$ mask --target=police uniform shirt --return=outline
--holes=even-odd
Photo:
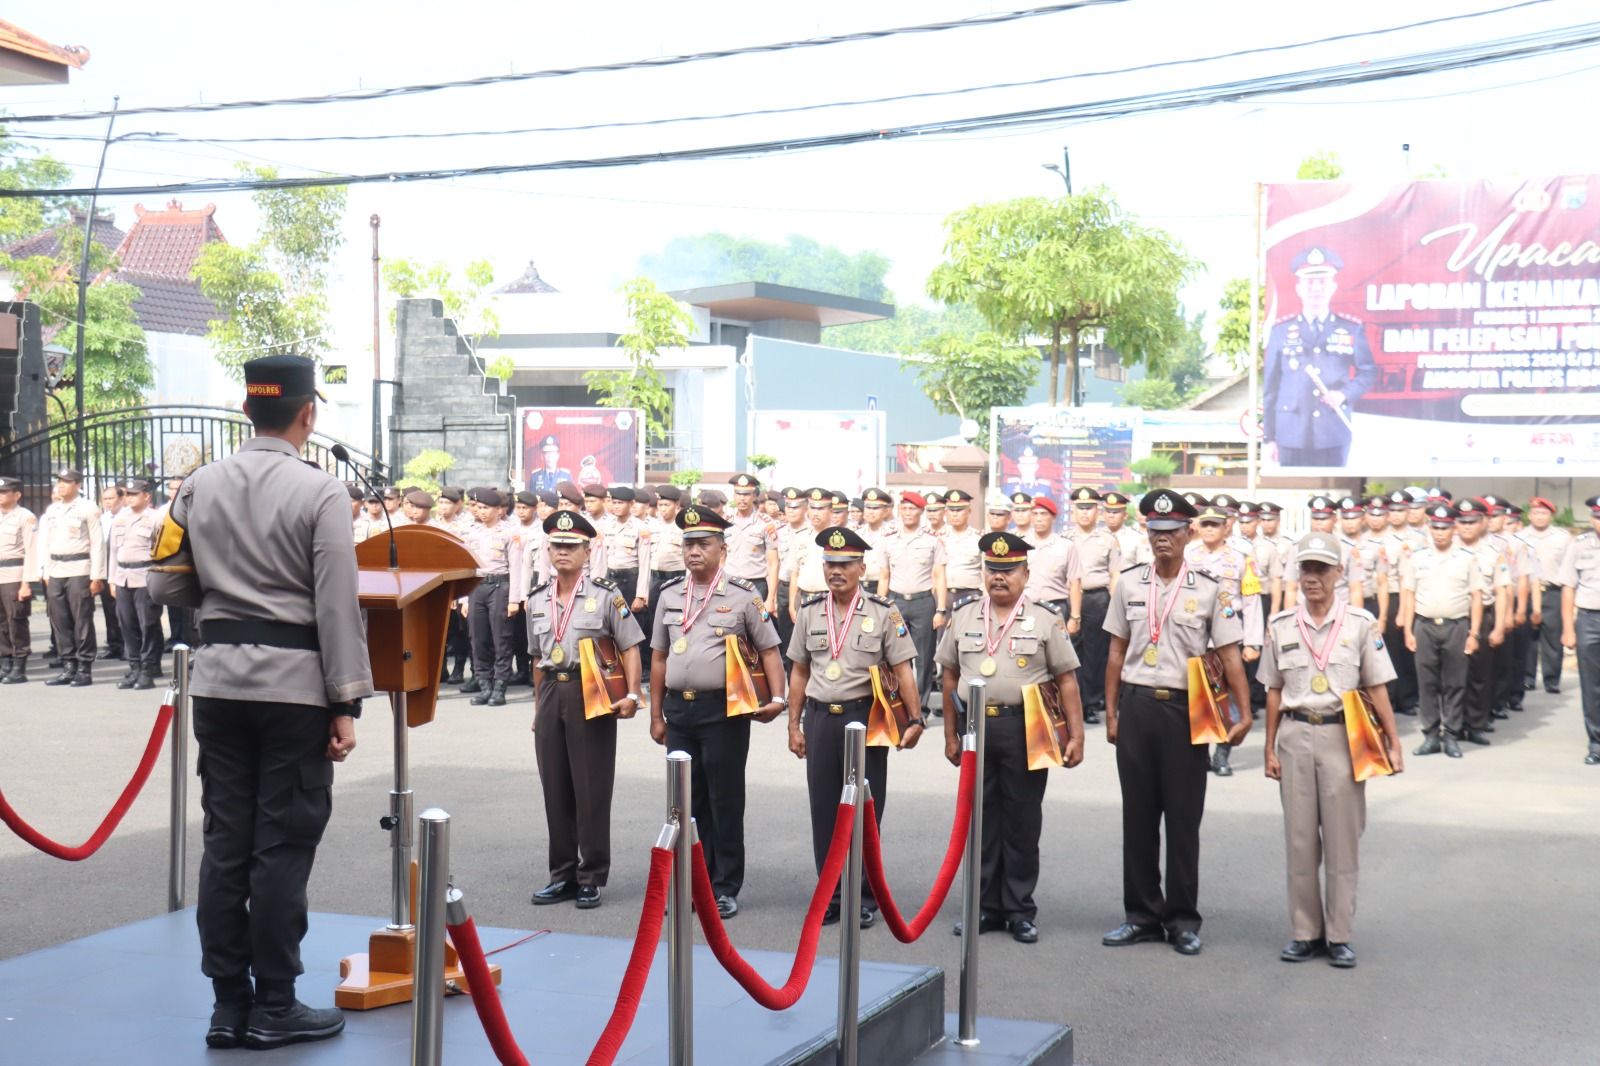
[[[650,556],[650,543],[648,531],[641,521],[630,516],[626,521],[615,522],[608,535],[607,564],[610,570],[648,569]]]
[[[1267,637],[1257,669],[1257,680],[1266,688],[1281,688],[1282,709],[1310,713],[1329,713],[1341,711],[1343,693],[1390,682],[1397,677],[1374,617],[1364,609],[1347,606],[1336,644],[1328,653],[1326,671],[1317,670],[1297,624],[1298,610],[1279,611],[1268,621]],[[1335,610],[1330,610],[1319,625],[1306,621],[1315,648],[1320,654],[1330,636]],[[1312,686],[1312,677],[1324,672],[1331,685],[1319,694]]]
[[[1263,534],[1258,533],[1251,543],[1257,566],[1258,576],[1266,582],[1276,578],[1281,580],[1283,576],[1283,557],[1278,544],[1273,539]]]
[[[976,589],[982,587],[981,554],[978,545],[981,533],[968,527],[964,532],[948,531],[943,538],[946,555],[946,586],[951,589]]]
[[[37,519],[31,511],[19,504],[6,512],[0,512],[0,585],[36,580],[40,573],[37,552]]]
[[[443,524],[445,528],[464,541],[467,532],[477,524],[472,515],[464,510],[460,510],[454,517]]]
[[[1519,533],[1507,536],[1507,555],[1511,562],[1513,578],[1528,577],[1530,581],[1542,575],[1537,554]]]
[[[834,661],[829,641],[826,604],[832,593],[817,593],[802,600],[787,655],[791,662],[811,665],[805,692],[807,698],[824,703],[836,703],[872,695],[870,668],[887,661],[892,667],[912,659],[916,652],[903,617],[890,598],[869,594],[863,587],[854,615],[845,623],[848,627],[839,656],[840,677],[830,680],[826,675],[828,665]]]
[[[935,658],[941,667],[956,671],[962,680],[959,691],[965,691],[965,681],[982,675],[981,667],[985,660],[993,658],[997,670],[985,678],[987,702],[1012,707],[1023,703],[1023,687],[1032,684],[1054,684],[1054,677],[1077,670],[1080,664],[1066,631],[1065,620],[1054,608],[1030,600],[1024,593],[1022,609],[1007,634],[993,653],[988,652],[988,640],[998,638],[1010,613],[991,606],[990,631],[986,636],[983,613],[986,596],[975,597],[955,610],[949,625],[943,630]]]
[[[1560,567],[1557,573],[1556,583],[1575,589],[1575,605],[1578,609],[1591,610],[1600,609],[1600,539],[1592,530],[1578,536],[1568,544]]]
[[[876,529],[864,522],[855,530],[870,547],[863,558],[866,568],[867,580],[876,580],[884,567],[885,559],[883,548],[887,539],[897,535],[899,530],[887,522],[881,522]]]
[[[1382,540],[1367,533],[1355,542],[1354,553],[1364,575],[1371,579],[1370,584],[1364,584],[1364,597],[1373,599],[1377,594],[1376,578],[1379,573],[1388,574],[1389,564]]]
[[[1197,539],[1188,545],[1185,552],[1189,565],[1207,572],[1221,583],[1224,609],[1232,608],[1241,619],[1245,645],[1259,647],[1263,641],[1264,627],[1260,602],[1256,594],[1244,595],[1242,588],[1255,563],[1226,543],[1213,552],[1209,550]]]
[[[705,584],[695,583],[693,604],[688,604],[689,578],[674,578],[663,584],[658,594],[650,649],[667,653],[666,687],[676,691],[714,691],[726,688],[725,638],[732,636],[745,638],[758,652],[777,647],[780,642],[772,619],[754,585],[745,579],[726,576],[708,593]],[[692,625],[686,633],[683,627],[686,610],[692,617]]]
[[[1475,553],[1456,543],[1442,552],[1431,546],[1427,550],[1412,552],[1402,566],[1402,588],[1415,593],[1414,613],[1419,618],[1461,619],[1470,616],[1470,592],[1486,590],[1486,583]]]
[[[1543,584],[1552,584],[1559,573],[1565,553],[1573,538],[1564,530],[1552,524],[1542,532],[1531,526],[1523,530],[1520,535],[1536,554]]]
[[[1391,595],[1398,595],[1401,579],[1401,566],[1404,560],[1415,549],[1411,539],[1390,528],[1381,537],[1387,569],[1388,587]]]
[[[158,535],[162,523],[154,508],[148,506],[141,512],[135,513],[131,507],[124,507],[113,519],[109,552],[108,573],[110,584],[128,588],[146,588],[152,546]]]
[[[480,522],[475,524],[463,539],[466,545],[478,562],[479,576],[510,575],[510,552],[514,535],[512,530],[503,524],[489,525]]]
[[[766,580],[768,576],[768,550],[776,551],[778,547],[778,534],[771,521],[757,510],[747,517],[735,516],[724,534],[726,549],[725,573],[747,580]]]
[[[932,590],[934,569],[947,563],[947,554],[942,540],[923,529],[909,534],[901,530],[881,542],[881,550],[884,563],[889,572],[890,592],[904,595]]]
[[[352,535],[353,543],[359,544],[370,537],[376,532],[381,531],[385,528],[381,520],[375,523],[366,513],[364,508],[360,515],[353,519],[352,528]]]
[[[791,562],[791,581],[803,593],[811,593],[826,590],[826,583],[822,563],[823,550],[815,543],[815,535],[809,524],[794,539]]]
[[[1070,596],[1070,582],[1083,579],[1082,561],[1073,540],[1052,533],[1048,538],[1035,546],[1028,556],[1029,577],[1024,593],[1035,601],[1046,602],[1068,600]]]
[[[1142,548],[1148,549],[1148,538],[1130,519],[1113,534],[1118,542],[1123,566],[1118,569],[1123,569],[1137,561],[1135,557]]]
[[[685,568],[682,531],[673,523],[657,519],[655,527],[651,531],[650,566],[652,570],[666,572],[683,572]]]
[[[1508,564],[1499,548],[1490,542],[1488,537],[1482,537],[1475,546],[1465,549],[1473,553],[1483,581],[1484,601],[1485,608],[1493,608],[1495,604],[1493,590],[1512,585],[1512,580]]]
[[[1122,568],[1121,549],[1115,536],[1100,526],[1085,532],[1075,526],[1068,534],[1078,553],[1082,574],[1082,587],[1084,591],[1108,588],[1115,573],[1119,573]]]
[[[570,608],[555,594],[556,580],[536,586],[530,593],[527,606],[530,646],[538,651],[536,666],[540,671],[579,671],[579,641],[609,636],[615,641],[618,651],[623,652],[643,642],[644,635],[616,584],[608,579],[581,575],[571,597]],[[558,620],[565,629],[560,643],[563,653],[559,664],[551,658],[556,646],[555,630]]]
[[[42,535],[45,545],[45,556],[41,561],[46,578],[89,576],[93,580],[104,580],[106,573],[106,560],[99,509],[81,495],[70,503],[55,501],[46,509],[42,525]],[[85,558],[66,561],[57,558],[64,556],[86,556]],[[345,508],[349,503],[346,492]]]
[[[1222,586],[1215,577],[1191,567],[1184,572],[1181,584],[1162,585],[1152,564],[1125,568],[1113,591],[1104,626],[1106,631],[1129,642],[1120,679],[1126,683],[1152,687],[1187,688],[1188,659],[1243,640],[1243,629],[1238,613],[1223,603]],[[1150,616],[1156,609],[1159,597],[1159,613],[1167,616],[1157,646],[1157,664],[1147,665],[1143,656],[1150,645]],[[1168,614],[1167,607],[1171,596],[1177,597]]]
[[[807,528],[803,523],[798,529],[786,522],[775,523],[779,561],[779,583],[790,581],[792,577],[791,570],[794,543],[798,535]]]

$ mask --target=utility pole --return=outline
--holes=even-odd
[[[1064,180],[1066,195],[1070,196],[1073,194],[1070,167],[1070,147],[1063,146],[1063,160],[1061,165],[1051,164],[1042,164],[1043,168],[1055,172]]]
[[[85,369],[85,338],[87,295],[90,280],[88,275],[98,195],[120,98],[116,95],[113,99],[112,113],[109,118],[98,167],[85,221],[85,229],[78,281],[78,299],[76,321],[76,346],[74,380],[75,408],[74,461],[79,471],[86,470],[84,377]]]
[[[371,451],[375,468],[382,464],[382,423],[381,400],[382,378],[380,351],[381,333],[381,297],[379,235],[381,223],[380,216],[375,213],[370,216],[370,225],[372,233],[372,290],[373,294],[372,339],[373,377],[371,395]]]

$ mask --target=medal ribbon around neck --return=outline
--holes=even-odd
[[[843,650],[851,620],[859,603],[861,594],[858,585],[849,604],[844,612],[842,624],[835,626],[834,598],[831,592],[827,595],[825,615],[830,652],[833,659],[837,660]]]
[[[1342,602],[1338,604],[1332,616],[1332,626],[1320,655],[1312,641],[1308,615],[1302,602],[1296,609],[1296,621],[1299,632],[1319,674],[1325,672],[1344,620],[1347,605]]]
[[[998,636],[990,639],[991,629],[991,602],[988,596],[984,598],[981,615],[984,623],[986,653],[992,656],[1006,638],[1013,625],[1021,613],[1027,598],[1023,595],[1018,597],[1017,601],[1006,620]]]
[[[706,589],[706,595],[700,606],[699,610],[690,612],[694,601],[695,583],[691,572],[686,578],[686,600],[682,624],[682,630],[685,636],[693,625],[708,607],[711,595],[721,582],[723,577],[723,568],[719,566]]]
[[[556,649],[559,650],[573,615],[576,601],[586,582],[586,577],[580,576],[574,585],[562,609],[558,609],[556,581],[551,581],[549,596],[552,612],[554,616],[553,626]]]
[[[1148,616],[1150,647],[1158,645],[1161,634],[1165,628],[1167,620],[1181,592],[1187,571],[1186,560],[1181,566],[1173,582],[1171,597],[1163,611],[1160,607],[1158,577],[1152,569],[1150,589],[1151,609]]]

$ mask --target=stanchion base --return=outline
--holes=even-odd
[[[385,928],[372,933],[369,942],[369,952],[345,957],[341,960],[339,969],[342,980],[335,992],[335,1004],[345,1010],[366,1010],[412,1001],[414,983],[415,929],[393,930]],[[454,946],[447,939],[445,981],[471,991]],[[490,972],[497,987],[502,982],[502,969],[491,963]]]

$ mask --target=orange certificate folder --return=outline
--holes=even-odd
[[[1214,675],[1200,656],[1188,659],[1188,703],[1191,737],[1191,743],[1195,745],[1227,742],[1227,727],[1225,719],[1229,705],[1229,696],[1221,684],[1220,669]]]
[[[897,687],[892,667],[886,664],[870,668],[873,692],[873,704],[870,710],[867,726],[867,746],[897,747],[900,743],[904,732],[909,726],[909,717]]]
[[[1048,699],[1049,691],[1054,689],[1054,681],[1043,684],[1030,684],[1022,687],[1025,731],[1029,771],[1063,766],[1068,733],[1066,718],[1055,701]]]
[[[588,720],[614,713],[611,706],[612,700],[607,691],[605,674],[602,668],[595,640],[586,638],[579,641],[579,652],[581,679],[585,718]]]
[[[737,636],[730,634],[725,637],[725,680],[727,716],[732,717],[755,713],[765,701],[761,699],[750,669],[745,659]]]
[[[1343,697],[1344,715],[1348,742],[1351,754],[1354,778],[1358,783],[1372,777],[1393,775],[1394,770],[1388,756],[1383,731],[1377,719],[1374,707],[1363,691],[1357,690],[1344,693]]]

